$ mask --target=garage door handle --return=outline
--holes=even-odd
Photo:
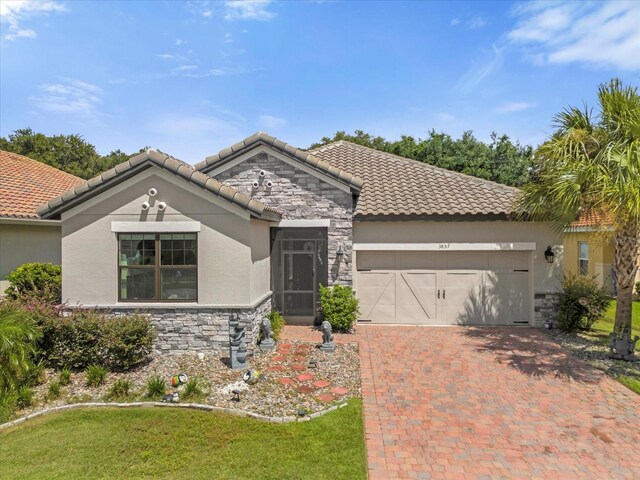
[[[438,299],[440,299],[440,289],[438,289],[437,296]]]
[[[443,299],[447,298],[446,297],[446,290],[443,289]]]

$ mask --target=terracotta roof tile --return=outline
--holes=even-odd
[[[454,172],[345,141],[340,141],[309,151],[315,156],[337,168],[342,169],[364,180],[355,214],[357,216],[437,216],[457,214],[462,215],[492,215],[509,216],[513,211],[513,204],[520,190],[516,188]]]
[[[596,226],[605,225],[612,222],[605,216],[607,215],[596,212],[591,212],[588,214],[581,214],[577,220],[571,224],[571,227],[591,227]]]
[[[0,217],[25,218],[39,218],[35,208],[47,202],[60,195],[66,191],[85,184],[84,180],[38,161],[15,153],[0,150]]]

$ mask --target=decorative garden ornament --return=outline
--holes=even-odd
[[[247,346],[245,342],[246,327],[239,325],[238,314],[231,314],[229,322],[230,338],[230,360],[231,368],[235,370],[247,368]]]
[[[268,317],[264,317],[261,322],[260,327],[262,338],[259,346],[261,350],[273,350],[275,347],[275,341],[273,338],[273,331],[270,319]]]
[[[635,357],[634,353],[636,345],[640,337],[636,335],[634,339],[631,339],[631,335],[629,331],[624,331],[620,336],[615,333],[610,333],[610,357],[623,360],[630,361]]]
[[[327,352],[332,352],[335,350],[334,337],[333,337],[331,324],[326,320],[321,323],[321,330],[323,334],[322,341],[321,350]]]

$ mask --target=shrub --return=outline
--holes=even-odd
[[[640,282],[637,282],[635,285],[636,294],[639,300],[640,300]]]
[[[23,384],[17,391],[16,401],[18,406],[21,408],[25,408],[30,407],[33,403],[34,392],[32,388]]]
[[[9,304],[0,306],[0,392],[18,388],[25,380],[34,367],[33,358],[36,352],[36,342],[39,337],[40,332],[23,311]]]
[[[273,332],[273,336],[275,340],[279,340],[282,333],[284,329],[285,324],[285,320],[282,314],[277,310],[272,310],[268,316],[269,320],[270,320]]]
[[[144,362],[150,353],[153,345],[154,332],[151,322],[142,315],[133,315],[116,317],[89,310],[77,310],[65,317],[42,315],[38,317],[43,333],[40,349],[42,355],[50,366],[58,368],[65,366],[75,369],[83,369],[92,364],[100,364],[113,371],[127,371]]]
[[[0,390],[0,423],[3,423],[9,420],[17,408],[18,397],[16,392],[12,388],[7,390]]]
[[[93,387],[97,387],[101,385],[105,382],[107,375],[107,369],[100,365],[92,364],[87,367],[86,372],[86,382],[87,386]]]
[[[59,377],[59,383],[64,386],[69,385],[71,381],[71,372],[68,368],[64,367],[60,372]]]
[[[200,396],[203,394],[203,390],[197,378],[192,378],[188,380],[182,393],[182,397],[186,399]]]
[[[24,296],[34,295],[50,303],[61,304],[61,266],[50,263],[25,263],[12,272],[8,274],[6,278],[9,282],[9,286],[5,291],[7,296],[14,299]]]
[[[42,360],[37,360],[39,361],[33,363],[32,366],[27,373],[24,380],[24,384],[30,386],[36,386],[42,384],[44,380],[45,373],[45,369],[46,365]]]
[[[581,276],[573,275],[565,277],[563,281],[563,291],[559,297],[558,304],[558,325],[561,330],[567,332],[574,332],[578,330],[589,330],[595,322],[603,316],[611,300],[604,288],[597,285],[595,277]]]
[[[325,287],[321,285],[320,287],[321,307],[324,320],[328,320],[334,330],[346,332],[350,330],[354,322],[357,320],[359,303],[357,298],[353,294],[351,287],[348,286],[336,285],[332,287]]]
[[[117,379],[114,383],[110,388],[107,397],[108,399],[119,398],[123,398],[128,397],[131,392],[133,385],[132,381],[127,379]]]
[[[166,393],[167,385],[166,381],[162,377],[158,375],[154,375],[149,378],[147,382],[147,389],[146,396],[150,398],[157,398],[162,396]]]
[[[52,381],[49,385],[47,396],[48,399],[56,399],[60,396],[61,392],[61,388],[60,384],[56,381]]]

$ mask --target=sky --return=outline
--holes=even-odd
[[[258,131],[264,131],[302,149],[339,130],[350,132],[359,129],[394,140],[405,134],[424,139],[432,128],[457,137],[469,129],[481,140],[489,140],[492,130],[525,144],[539,145],[553,130],[552,116],[569,105],[595,105],[597,85],[614,77],[636,86],[640,84],[640,1],[624,2],[461,2],[273,1],[113,1],[3,0],[0,4],[0,136],[28,127],[48,135],[79,133],[103,155],[116,148],[132,153],[148,145],[193,164]]]

